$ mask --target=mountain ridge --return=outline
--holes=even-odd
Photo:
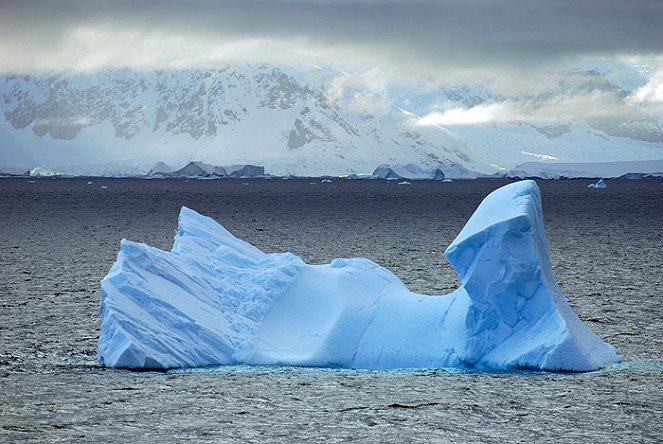
[[[126,71],[105,72],[94,76],[83,75],[46,77],[8,76],[1,90],[5,123],[0,129],[5,144],[12,144],[28,153],[38,151],[33,146],[51,144],[54,150],[78,150],[96,138],[97,144],[125,157],[131,154],[131,147],[140,147],[145,154],[143,161],[158,158],[175,164],[196,157],[213,164],[239,163],[270,164],[270,173],[294,173],[300,163],[311,173],[365,172],[380,163],[414,161],[427,165],[458,163],[470,169],[475,164],[460,141],[441,131],[414,129],[398,111],[377,115],[344,109],[327,99],[322,81],[317,84],[303,76],[266,66],[250,67],[228,68],[212,71],[188,71],[142,74]]]
[[[477,173],[492,174],[532,160],[553,160],[563,162],[645,160],[663,157],[663,131],[659,117],[644,114],[610,119],[561,120],[519,119],[512,121],[500,120],[474,124],[424,125],[422,116],[437,109],[457,109],[468,111],[517,102],[480,85],[439,88],[422,92],[397,88],[387,91],[388,103],[377,99],[365,85],[338,87],[353,77],[342,71],[315,65],[280,66],[240,64],[205,70],[149,71],[110,70],[92,74],[7,75],[0,79],[0,165],[33,167],[43,165],[73,173],[87,172],[126,173],[147,172],[157,158],[171,164],[184,164],[194,158],[215,165],[242,164],[264,165],[271,175],[334,175],[370,173],[376,166],[416,164],[428,169],[458,166]],[[569,73],[559,87],[563,96],[597,91],[617,97],[627,97],[645,81],[630,71],[618,75],[608,70],[586,70]],[[554,93],[516,98],[536,108]]]

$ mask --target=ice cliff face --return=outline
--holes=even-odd
[[[267,254],[236,238],[211,219],[183,207],[178,231],[170,253],[123,239],[116,263],[102,282],[101,319],[98,360],[103,366],[137,369],[160,369],[237,364],[266,364],[373,369],[451,367],[501,369],[517,368],[576,371],[593,370],[619,360],[616,350],[596,337],[575,315],[555,282],[547,253],[538,187],[531,180],[505,186],[487,197],[445,253],[461,278],[463,286],[448,296],[426,296],[410,292],[394,274],[366,259],[337,259],[326,265],[308,265],[292,254]]]
[[[513,367],[552,370],[592,370],[618,360],[615,349],[602,341],[584,325],[572,310],[554,278],[543,227],[543,217],[539,190],[534,181],[522,181],[498,189],[485,198],[457,237],[447,249],[445,255],[458,274],[467,297],[467,311],[462,311],[465,322],[462,346],[457,347],[462,360],[473,365],[494,368]],[[462,301],[466,295],[459,295]]]

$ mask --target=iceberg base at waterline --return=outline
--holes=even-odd
[[[143,244],[122,240],[117,260],[101,283],[101,331],[98,345],[99,363],[105,367],[159,370],[233,364],[306,366],[363,369],[425,368],[530,369],[556,371],[591,371],[620,360],[617,350],[597,337],[573,312],[554,279],[545,239],[539,189],[534,181],[521,181],[499,188],[486,197],[444,254],[461,278],[462,286],[448,295],[430,296],[413,293],[391,272],[367,259],[336,259],[325,265],[309,265],[291,253],[268,254],[237,238],[213,220],[183,206],[179,218],[179,226],[171,251],[163,251]]]

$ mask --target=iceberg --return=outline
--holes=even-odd
[[[227,176],[227,170],[223,167],[209,164],[199,161],[192,161],[178,170],[167,173],[168,176],[179,177],[222,177]]]
[[[58,175],[58,173],[48,168],[41,166],[33,168],[29,171],[29,175],[35,177],[53,177]]]
[[[373,178],[378,179],[395,180],[399,179],[422,180],[435,180],[442,181],[446,179],[475,179],[476,175],[461,165],[453,162],[445,164],[439,164],[435,167],[425,169],[416,164],[412,163],[404,165],[398,165],[382,164],[375,168],[371,176]]]
[[[170,177],[207,178],[229,177],[238,178],[259,177],[265,175],[265,168],[261,166],[250,165],[246,164],[226,166],[227,167],[209,164],[199,161],[192,161],[183,167],[175,171],[170,170],[168,166],[162,162],[157,163],[147,175],[156,175]]]
[[[607,187],[603,180],[604,179],[600,179],[595,183],[590,184],[586,187],[588,188],[599,189],[603,189]]]
[[[236,237],[212,219],[183,206],[179,218],[179,225],[171,251],[164,251],[139,243],[122,240],[117,260],[101,283],[101,327],[98,349],[99,363],[105,367],[152,370],[238,364],[307,366],[364,369],[430,368],[527,369],[554,371],[591,371],[620,360],[617,351],[598,337],[575,315],[554,279],[545,239],[539,188],[533,181],[521,181],[499,188],[486,197],[444,254],[461,278],[462,285],[449,295],[429,296],[411,292],[393,273],[366,258],[336,259],[325,265],[308,265],[292,253],[266,253]]]
[[[165,162],[159,161],[148,171],[147,176],[156,176],[167,175],[171,173],[173,171],[171,167],[167,164]]]

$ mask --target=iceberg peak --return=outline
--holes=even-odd
[[[501,188],[488,195],[444,254],[461,277],[462,287],[448,295],[430,296],[413,293],[390,271],[367,259],[337,259],[326,265],[308,265],[292,253],[266,253],[235,237],[215,221],[183,206],[172,250],[168,252],[130,241],[122,241],[117,261],[102,282],[99,361],[103,366],[136,369],[162,369],[236,364],[285,365],[377,369],[450,367],[581,371],[594,370],[620,359],[615,349],[593,334],[572,311],[554,278],[545,239],[539,189],[533,181],[521,181]]]

